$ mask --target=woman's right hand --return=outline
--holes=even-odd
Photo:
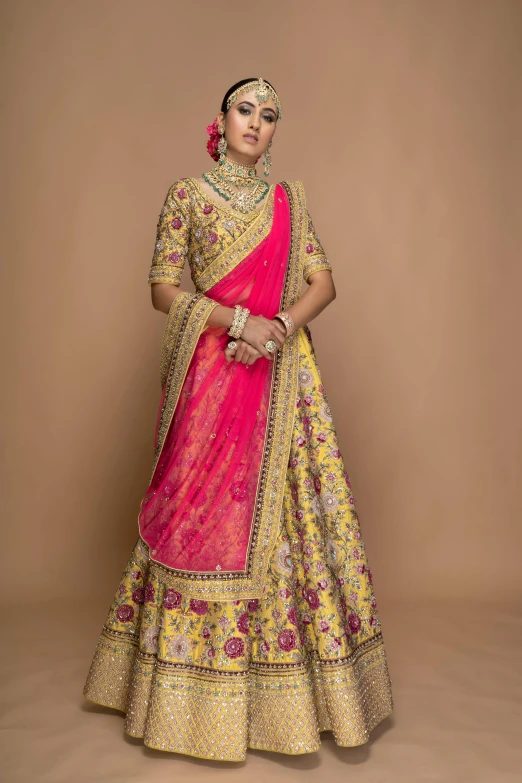
[[[260,315],[256,316],[250,314],[241,333],[241,339],[253,347],[262,355],[267,358],[272,360],[274,357],[274,353],[270,353],[264,346],[269,340],[273,340],[276,344],[277,348],[280,349],[284,342],[286,337],[286,330],[283,324],[277,320],[270,320]]]

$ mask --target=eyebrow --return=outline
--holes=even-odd
[[[255,108],[255,105],[249,101],[245,100],[243,101],[242,101],[237,105],[246,104],[252,107],[253,108]],[[272,109],[269,107],[268,107],[264,109],[264,111],[268,111],[272,113],[275,117],[276,116],[276,112]]]

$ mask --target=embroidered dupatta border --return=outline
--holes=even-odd
[[[165,584],[195,598],[213,601],[261,598],[271,556],[279,530],[287,466],[292,436],[299,363],[297,331],[287,339],[275,358],[264,448],[246,563],[246,570],[214,573],[174,570],[160,563],[150,556],[152,574],[156,571]],[[209,314],[216,303],[203,295],[179,294],[175,301],[184,295],[184,301],[169,314],[162,352],[162,378],[169,360],[167,384],[161,415],[152,477],[156,468],[192,355]],[[281,182],[289,199],[291,222],[291,240],[289,257],[279,309],[286,309],[298,299],[301,290],[307,228],[306,201],[302,182]],[[253,242],[262,232],[259,226],[257,231],[250,236]]]
[[[274,202],[276,186],[272,185],[263,206],[259,211],[259,215],[252,221],[238,239],[218,256],[210,265],[193,278],[198,291],[206,292],[216,284],[244,260],[260,242],[268,236],[272,227],[274,211]]]
[[[161,386],[167,383],[160,418],[151,479],[152,480],[179,397],[192,356],[209,315],[218,303],[200,294],[192,294],[188,292],[182,292],[177,295],[170,308],[164,333],[161,357]]]

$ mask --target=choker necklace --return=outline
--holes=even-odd
[[[270,186],[257,175],[255,165],[247,165],[238,163],[225,156],[218,163],[216,167],[201,176],[218,194],[229,202],[233,208],[245,214],[256,211],[256,205],[264,198]]]

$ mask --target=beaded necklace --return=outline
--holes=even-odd
[[[226,157],[222,157],[215,168],[203,174],[202,177],[221,197],[230,202],[232,207],[245,214],[256,210],[256,205],[264,198],[270,186],[258,176],[254,165],[247,165],[238,163]]]

